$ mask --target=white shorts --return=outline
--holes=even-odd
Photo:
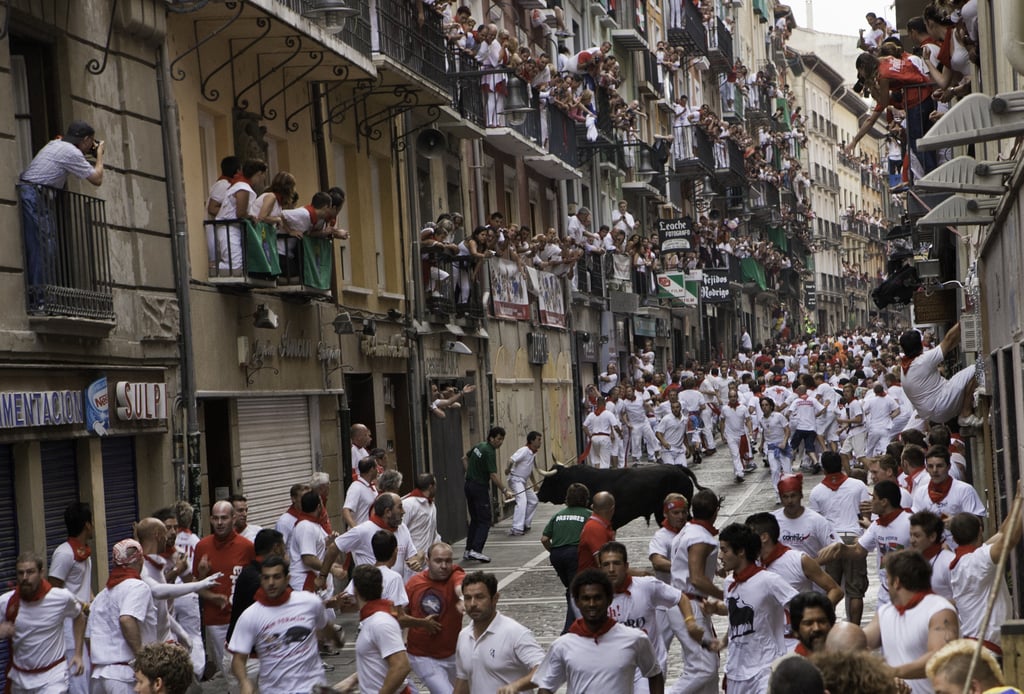
[[[854,458],[862,458],[865,453],[866,433],[863,429],[859,429],[848,435],[841,445],[840,452],[842,454],[850,455]]]

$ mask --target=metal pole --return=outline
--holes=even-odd
[[[179,370],[180,390],[185,417],[185,463],[187,499],[194,509],[193,530],[197,532],[202,525],[200,520],[202,504],[201,487],[200,431],[198,421],[190,294],[190,271],[186,215],[184,200],[184,185],[178,112],[170,85],[169,58],[167,44],[162,43],[159,51],[157,77],[159,96],[163,114],[162,142],[167,174],[168,219],[173,251],[172,257],[179,310],[179,347],[180,353]]]

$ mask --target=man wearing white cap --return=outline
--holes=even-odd
[[[142,546],[133,539],[124,539],[113,547],[113,567],[105,587],[96,597],[91,606],[86,635],[89,640],[92,662],[92,693],[97,694],[128,694],[134,691],[135,676],[131,663],[143,646],[157,640],[157,612],[150,587],[140,578],[145,555]]]

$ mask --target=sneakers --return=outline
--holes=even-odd
[[[482,553],[471,550],[467,550],[464,555],[464,559],[469,559],[477,561],[483,563],[490,563],[491,559],[487,556]]]
[[[735,483],[743,483],[745,480],[744,476],[740,475],[736,475],[734,479]]]
[[[508,531],[508,535],[511,536],[521,536],[525,534],[525,531],[519,530],[513,528]]]
[[[758,468],[756,464],[751,464],[743,468],[745,473],[750,473],[755,472]]]

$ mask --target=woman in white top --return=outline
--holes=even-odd
[[[229,187],[216,217],[218,221],[250,218],[250,203],[256,196],[256,190],[264,187],[266,180],[267,164],[261,160],[249,160],[243,165],[242,176]],[[218,259],[218,269],[221,274],[242,275],[243,263],[242,229],[239,223],[215,225]]]

